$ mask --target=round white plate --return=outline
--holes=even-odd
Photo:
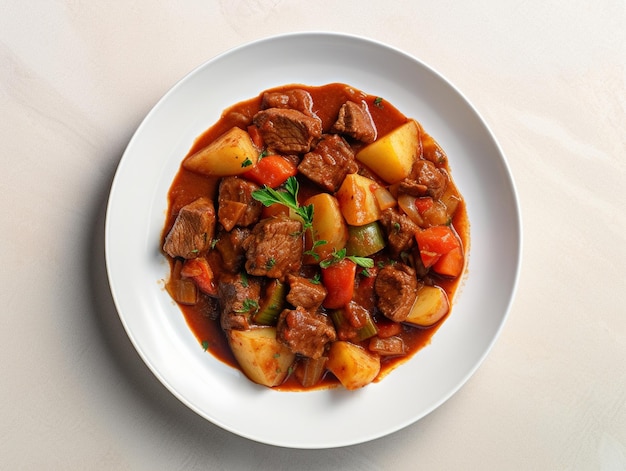
[[[505,158],[490,130],[474,108],[449,82],[422,62],[398,50],[367,39],[331,33],[299,33],[273,37],[235,48],[201,65],[173,87],[148,114],[132,138],[122,158],[111,189],[106,218],[106,260],[112,294],[122,322],[137,351],[154,374],[179,399],[198,414],[229,431],[262,443],[298,448],[328,448],[360,443],[389,434],[417,421],[443,403],[465,383],[486,356],[503,325],[516,288],[521,259],[521,220],[514,186]],[[471,226],[471,245],[468,272],[450,316],[435,334],[431,344],[379,382],[353,392],[338,389],[309,392],[279,392],[253,384],[237,370],[223,364],[202,349],[163,287],[169,268],[158,247],[167,206],[167,191],[181,162],[197,136],[219,119],[222,110],[233,104],[258,95],[262,90],[289,83],[320,85],[332,82],[343,82],[370,94],[385,98],[407,116],[416,118],[449,155],[453,177],[465,198]]]

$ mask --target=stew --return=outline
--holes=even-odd
[[[172,271],[165,285],[202,347],[227,364],[240,369],[251,381],[280,390],[307,390],[338,386],[353,390],[379,380],[426,345],[450,312],[452,301],[465,268],[469,239],[469,225],[464,201],[452,179],[447,154],[416,120],[408,118],[385,99],[367,94],[345,84],[336,83],[319,86],[288,85],[262,92],[259,96],[233,105],[198,139],[183,160],[168,193],[169,205],[161,242]]]

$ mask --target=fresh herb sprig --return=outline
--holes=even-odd
[[[355,263],[358,266],[365,268],[370,268],[374,267],[374,261],[370,258],[367,257],[351,256],[346,255],[346,249],[344,248],[338,251],[334,251],[330,258],[327,259],[320,262],[320,268],[327,268],[333,264],[339,262],[344,259],[348,259]]]
[[[279,191],[265,185],[262,189],[256,190],[252,193],[252,197],[267,207],[277,203],[282,204],[293,210],[303,221],[303,230],[306,230],[312,226],[313,214],[313,205],[300,206],[297,199],[299,188],[299,184],[296,178],[292,176],[288,178],[284,185],[284,191]]]

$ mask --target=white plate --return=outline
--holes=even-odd
[[[121,160],[111,190],[106,219],[106,259],[111,289],[120,318],[131,340],[148,367],[171,392],[195,412],[225,429],[258,442],[294,448],[326,448],[355,444],[384,436],[415,422],[442,404],[466,382],[488,353],[505,320],[517,285],[521,253],[521,222],[514,185],[503,154],[485,122],[459,91],[424,63],[400,51],[368,39],[329,33],[300,33],[273,37],[238,47],[204,63],[175,85],[154,107],[136,131]],[[351,393],[341,389],[301,393],[277,392],[251,383],[241,373],[204,352],[163,288],[162,280],[167,279],[168,265],[158,249],[167,205],[166,194],[178,167],[197,136],[219,119],[223,108],[257,95],[265,89],[288,83],[319,85],[332,82],[344,82],[372,95],[384,97],[406,115],[418,119],[449,155],[453,176],[466,199],[471,227],[469,270],[452,313],[432,339],[432,343],[381,381]]]

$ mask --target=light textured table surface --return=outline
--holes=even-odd
[[[0,325],[0,469],[179,469],[426,470],[626,469],[626,3],[620,0],[576,1],[317,1],[262,0],[89,2],[0,0],[0,140],[1,144]],[[113,175],[127,143],[146,113],[175,82],[206,60],[237,45],[279,33],[317,30],[363,35],[407,51],[442,73],[470,99],[495,133],[507,157],[519,193],[524,229],[523,265],[516,298],[500,338],[476,374],[449,401],[419,422],[387,437],[356,446],[327,450],[289,450],[259,444],[223,431],[190,411],[164,388],[138,357],[123,329],[107,286],[103,250],[104,210]]]

